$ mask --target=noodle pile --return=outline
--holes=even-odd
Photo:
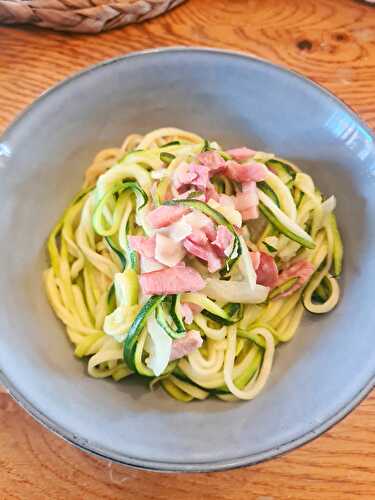
[[[293,339],[305,310],[316,314],[329,312],[336,306],[340,293],[337,280],[342,268],[342,243],[333,212],[335,205],[334,197],[324,199],[311,177],[289,162],[267,153],[256,152],[252,160],[266,165],[270,172],[265,181],[257,183],[260,214],[257,219],[243,222],[240,230],[234,228],[233,237],[238,247],[227,260],[227,269],[213,273],[208,272],[207,263],[192,255],[186,256],[187,263],[207,280],[225,287],[240,280],[243,287],[249,286],[249,301],[238,302],[237,290],[223,300],[215,289],[212,294],[206,289],[153,299],[143,295],[139,280],[142,271],[139,254],[129,244],[129,236],[151,236],[147,216],[155,207],[183,199],[173,189],[173,176],[180,164],[194,161],[202,151],[216,152],[229,162],[230,156],[215,142],[209,142],[195,134],[172,128],[163,128],[144,135],[132,134],[127,137],[121,147],[100,151],[86,171],[83,187],[70,204],[50,234],[48,241],[50,264],[44,275],[47,294],[54,311],[64,325],[77,357],[88,359],[88,375],[98,378],[111,377],[117,381],[135,374],[145,377],[152,388],[159,382],[169,395],[180,401],[203,400],[212,394],[223,400],[251,400],[263,389],[271,372],[276,346]],[[292,273],[284,282],[265,290],[267,295],[259,303],[252,280],[255,271],[249,255],[271,256],[280,272],[293,269],[293,264],[307,262],[314,271],[304,283]],[[184,338],[188,329],[199,332],[202,342],[200,346],[180,358],[169,361],[161,373],[155,374],[149,361],[149,357],[163,356],[163,344],[170,346]],[[239,183],[220,173],[210,179],[217,193],[233,197],[242,189]],[[233,227],[219,207],[196,201],[202,194],[192,192],[186,199],[196,213],[201,207],[221,220],[232,231]],[[181,304],[195,304],[193,322],[187,326],[181,312]],[[150,314],[164,331],[159,337],[150,334]]]

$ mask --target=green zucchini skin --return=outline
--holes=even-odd
[[[106,236],[105,239],[110,247],[117,256],[119,258],[121,265],[121,271],[125,271],[123,270],[125,269],[127,264],[127,260],[125,256],[121,251],[116,245],[110,236]]]
[[[209,311],[205,309],[202,312],[203,315],[216,322],[222,325],[228,326],[233,324],[238,321],[237,320],[235,321],[232,320],[228,317],[222,317],[212,313]]]
[[[165,296],[154,295],[144,304],[138,313],[133,322],[129,330],[124,343],[123,357],[124,361],[131,370],[136,371],[136,367],[134,359],[136,346],[138,338],[146,324],[148,318],[154,311],[162,302],[164,300]]]
[[[181,145],[181,142],[177,140],[173,141],[172,141],[163,145],[163,146],[160,147],[163,148],[171,146]]]
[[[161,380],[160,383],[165,392],[178,401],[183,402],[189,402],[193,400],[193,396],[189,395],[185,393],[179,388],[177,387],[167,378],[168,379]]]
[[[244,370],[234,381],[235,385],[240,389],[244,389],[256,372],[261,363],[262,359],[262,349],[259,350],[253,360]],[[211,391],[212,394],[229,394],[230,392],[225,384]]]
[[[263,244],[269,252],[273,253],[277,252],[277,249],[275,248],[271,245],[264,241],[262,241]]]
[[[208,140],[206,139],[205,138],[204,142],[201,152],[206,152],[211,151],[212,147],[211,149],[210,144]]]
[[[174,296],[167,297],[166,300],[169,306],[169,312],[173,321],[176,326],[177,333],[178,332],[184,332],[185,330],[185,326],[181,315],[178,310],[180,305],[180,295],[172,295]]]
[[[257,183],[257,187],[260,189],[271,198],[274,203],[280,208],[280,203],[278,198],[276,194],[273,190],[265,181],[262,181]]]
[[[338,228],[336,216],[332,212],[330,215],[330,222],[332,229],[334,241],[333,250],[333,255],[332,274],[334,277],[338,277],[341,275],[343,264],[343,253],[344,253],[342,240],[341,235]]]
[[[331,290],[329,289],[325,283],[324,277],[322,281],[319,285],[314,292],[312,296],[313,299],[317,302],[322,304],[326,302],[331,294]]]
[[[299,236],[293,232],[281,223],[273,213],[260,201],[259,204],[259,209],[264,216],[278,231],[286,236],[290,239],[294,241],[307,248],[311,249],[315,248],[315,244]]]
[[[288,291],[296,284],[299,279],[299,277],[292,277],[277,287],[273,288],[273,289],[269,294],[268,298],[269,300],[276,299],[282,294],[287,292]]]
[[[108,199],[115,194],[119,195],[125,191],[130,190],[137,194],[141,195],[142,202],[138,209],[142,208],[147,204],[148,200],[148,196],[145,191],[141,188],[137,182],[131,181],[125,181],[121,182],[116,182],[104,195],[99,201],[96,206],[93,214],[92,221],[93,227],[96,233],[101,236],[106,236],[105,232],[102,231],[101,222],[102,211]]]
[[[241,320],[243,316],[243,305],[236,303],[227,303],[223,308],[223,314],[221,315],[215,314],[210,311],[206,309],[202,309],[202,314],[207,317],[213,320],[219,324],[227,326],[234,324]]]
[[[291,187],[290,183],[294,180],[297,172],[288,164],[278,159],[271,159],[266,161],[266,166],[282,180],[286,184]]]
[[[170,153],[166,152],[161,152],[160,155],[160,160],[164,162],[167,166],[168,165],[176,158],[176,156]]]
[[[169,324],[166,317],[165,313],[163,309],[162,303],[156,307],[156,320],[159,325],[165,332],[165,333],[173,339],[179,339],[185,336],[186,332],[185,330],[181,331],[177,331],[172,328]]]

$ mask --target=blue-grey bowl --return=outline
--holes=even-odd
[[[297,74],[269,63],[236,53],[217,50],[176,48],[138,53],[102,63],[67,80],[46,93],[21,115],[1,138],[0,153],[1,246],[0,317],[0,378],[20,404],[39,421],[72,443],[86,450],[121,463],[149,469],[169,471],[211,471],[252,464],[292,449],[314,438],[345,416],[373,388],[375,369],[375,308],[372,303],[375,278],[375,157],[374,138],[370,130],[354,113],[327,91]],[[341,304],[331,313],[317,318],[307,314],[294,340],[278,349],[271,378],[261,395],[252,402],[226,403],[212,399],[187,405],[172,400],[161,391],[150,393],[144,385],[131,381],[116,383],[87,377],[84,363],[76,360],[63,328],[48,305],[42,284],[42,272],[47,263],[44,247],[47,234],[81,183],[83,173],[95,153],[102,148],[120,144],[125,135],[169,125],[195,131],[228,147],[246,145],[287,157],[311,174],[325,194],[336,194],[338,201],[338,219],[346,242]]]

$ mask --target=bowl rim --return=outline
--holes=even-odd
[[[279,446],[234,459],[215,460],[195,463],[185,463],[140,459],[114,452],[99,446],[91,445],[84,439],[58,424],[32,404],[13,384],[0,367],[0,383],[4,386],[8,393],[25,411],[46,428],[76,447],[95,456],[136,469],[161,472],[213,472],[254,465],[283,454],[299,447],[315,439],[344,418],[368,395],[375,385],[375,372],[353,398],[345,404],[337,411],[306,433]],[[375,135],[371,128],[366,123],[353,109],[327,89],[304,75],[283,65],[278,64],[243,51],[197,46],[170,46],[136,51],[109,59],[87,67],[60,81],[45,91],[15,117],[0,136],[0,146],[7,142],[7,136],[12,133],[20,121],[30,113],[43,101],[64,86],[98,69],[129,59],[163,53],[188,52],[230,56],[246,60],[251,60],[285,74],[292,75],[306,84],[315,88],[346,111],[370,136],[375,142]]]

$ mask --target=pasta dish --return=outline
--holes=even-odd
[[[337,279],[342,271],[343,246],[334,213],[336,202],[334,195],[327,197],[320,192],[312,177],[286,159],[245,147],[226,149],[216,142],[176,128],[161,128],[145,135],[129,134],[121,147],[101,151],[86,171],[84,184],[53,229],[48,240],[50,264],[44,275],[48,297],[55,313],[64,324],[76,356],[88,360],[88,374],[96,378],[111,377],[116,381],[135,375],[143,377],[152,389],[158,384],[171,396],[180,401],[203,400],[211,395],[226,401],[252,399],[262,391],[270,375],[277,347],[294,337],[305,310],[314,314],[327,313],[337,305],[340,293]]]

